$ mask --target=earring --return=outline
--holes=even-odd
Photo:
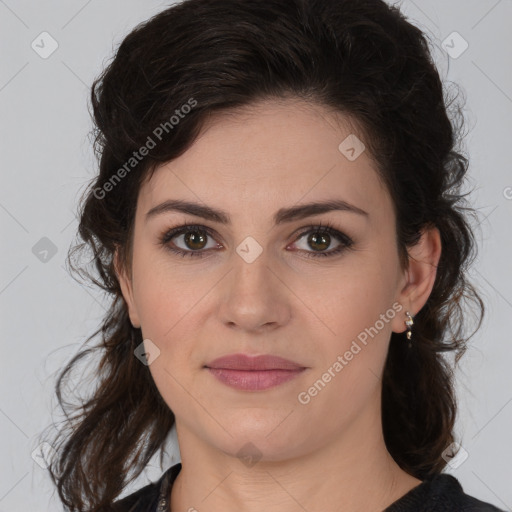
[[[407,331],[406,335],[408,340],[412,340],[411,339],[412,335],[412,331],[411,328],[414,323],[413,319],[410,313],[410,312],[407,311],[406,314],[407,318],[408,319],[403,322],[405,323],[407,327]],[[411,346],[411,342],[409,341],[409,347]]]

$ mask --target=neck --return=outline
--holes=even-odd
[[[171,490],[170,502],[172,511],[205,510],[212,512],[258,512],[262,510],[270,512],[295,512],[299,510],[313,510],[363,512],[373,511],[380,512],[421,482],[401,469],[388,452],[383,438],[379,407],[369,407],[362,414],[329,442],[318,440],[314,447],[299,447],[296,454],[285,459],[269,460],[264,456],[253,465],[243,463],[235,454],[231,455],[217,449],[177,422],[177,428],[182,464],[182,468]]]

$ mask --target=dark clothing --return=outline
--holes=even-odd
[[[382,512],[506,512],[490,504],[477,499],[464,493],[461,485],[457,479],[451,475],[442,473],[422,482],[388,507]],[[149,484],[115,503],[114,511],[119,512],[170,512],[168,500],[170,488],[181,469],[180,462],[166,470],[157,482]]]
[[[422,482],[384,510],[384,512],[506,512],[489,503],[481,501],[469,495],[465,494],[459,481],[452,475],[446,473],[442,473]]]

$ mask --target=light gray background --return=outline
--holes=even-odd
[[[63,263],[78,224],[74,214],[79,197],[96,169],[87,133],[91,127],[87,106],[90,85],[125,34],[136,25],[171,4],[154,0],[80,0],[56,1],[0,0],[0,45],[2,52],[0,72],[1,164],[3,176],[0,197],[0,222],[2,229],[0,291],[2,341],[0,413],[1,442],[0,512],[16,510],[52,511],[63,510],[46,473],[30,455],[38,446],[37,435],[52,422],[50,414],[56,403],[53,392],[55,374],[99,324],[104,310],[103,299],[97,290],[80,286],[67,272]],[[436,46],[436,58],[443,78],[460,83],[467,96],[467,147],[470,154],[473,200],[483,219],[477,231],[480,254],[471,275],[485,298],[488,314],[482,327],[472,340],[457,377],[460,409],[456,436],[469,456],[458,467],[448,470],[459,479],[467,493],[512,511],[512,442],[512,395],[510,321],[512,314],[511,250],[512,188],[509,154],[511,145],[512,77],[510,65],[512,8],[511,0],[404,0],[401,7],[414,23],[431,34]],[[40,57],[30,45],[45,30],[58,42],[58,48],[47,60]],[[456,30],[470,46],[457,59],[447,55],[442,42]],[[45,262],[36,257],[32,248],[45,236],[56,246],[57,252]],[[125,494],[162,475],[156,459]],[[165,468],[179,460],[175,438],[171,438]],[[461,49],[461,41],[447,39],[454,52]]]

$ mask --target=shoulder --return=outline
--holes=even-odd
[[[140,489],[125,497],[114,502],[112,506],[112,512],[149,512],[157,509],[156,508],[159,494],[159,486],[160,480],[157,482],[148,484]]]
[[[490,503],[485,502],[465,493],[461,484],[454,476],[446,473],[442,473],[431,477],[424,481],[386,509],[386,512],[487,512],[505,512]]]
[[[158,509],[159,502],[167,497],[170,488],[181,468],[181,463],[177,463],[164,472],[158,481],[150,483],[129,495],[114,502],[112,506],[112,512],[156,512]]]
[[[465,493],[461,484],[454,476],[446,473],[442,473],[433,478],[432,482],[433,492],[433,499],[437,501],[445,507],[455,507],[462,512],[505,512],[490,503],[485,502]]]

